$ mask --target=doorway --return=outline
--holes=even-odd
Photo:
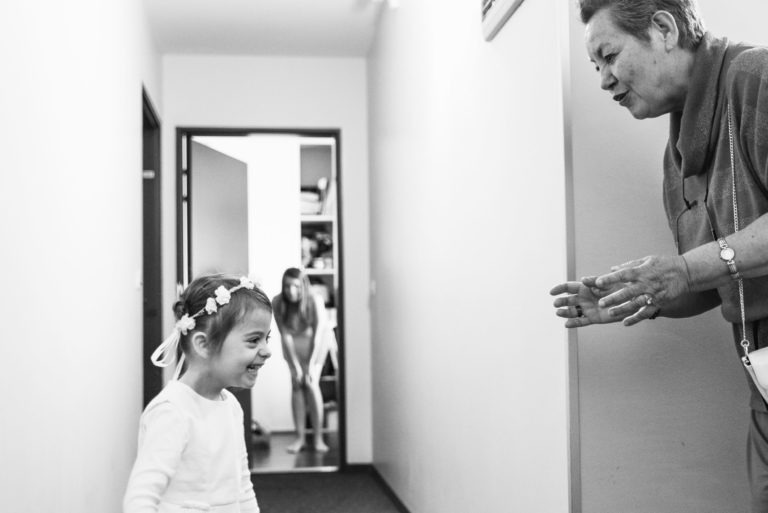
[[[159,341],[163,339],[162,330],[162,282],[161,233],[160,126],[161,124],[147,92],[142,88],[142,108],[143,124],[142,151],[143,167],[142,171],[143,193],[143,269],[142,273],[143,295],[143,404],[145,408],[150,400],[160,392],[163,386],[162,370],[151,363],[150,357]]]
[[[196,276],[213,272],[247,275],[262,287],[271,299],[282,292],[282,272],[289,268],[298,268],[308,279],[313,294],[321,298],[332,334],[323,350],[319,383],[322,399],[322,426],[315,426],[306,418],[307,442],[301,451],[291,453],[289,445],[297,438],[295,413],[292,404],[291,373],[283,356],[279,330],[273,322],[271,348],[274,356],[262,370],[254,389],[237,394],[246,416],[246,441],[252,473],[318,471],[334,471],[346,465],[343,358],[343,262],[340,196],[340,130],[177,128],[177,258],[178,282],[185,286]],[[318,428],[330,451],[318,451],[310,438]]]

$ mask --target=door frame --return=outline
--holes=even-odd
[[[143,248],[142,286],[143,306],[143,406],[146,407],[150,400],[160,392],[163,386],[163,370],[151,364],[150,357],[157,345],[162,339],[162,313],[163,309],[162,288],[162,228],[161,217],[162,195],[161,172],[161,121],[146,90],[142,86],[142,186],[143,200],[142,204]]]
[[[200,136],[292,135],[307,137],[323,137],[335,139],[336,187],[336,208],[338,269],[337,312],[338,375],[339,471],[345,471],[349,466],[347,459],[347,436],[345,378],[345,342],[344,269],[343,208],[341,149],[341,129],[325,128],[312,129],[302,128],[248,128],[194,127],[176,127],[176,253],[177,283],[186,283],[192,272],[191,255],[186,258],[187,266],[184,265],[184,253],[189,249],[184,247],[184,232],[186,231],[187,246],[191,248],[191,209],[190,202],[186,201],[186,213],[184,209],[184,201],[188,199],[193,186],[188,170],[188,164],[191,160],[191,145],[187,143],[191,137]],[[183,219],[187,219],[186,228]]]

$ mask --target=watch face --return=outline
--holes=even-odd
[[[720,255],[721,260],[729,261],[733,259],[735,255],[735,253],[733,249],[729,247],[730,248],[725,248],[721,250]]]

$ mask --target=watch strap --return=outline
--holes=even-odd
[[[722,251],[730,248],[734,256],[727,260],[721,256],[720,258],[725,262],[728,267],[730,275],[733,279],[737,280],[742,277],[739,272],[735,263],[735,253],[732,248],[728,245],[724,237],[719,237],[717,241]]]

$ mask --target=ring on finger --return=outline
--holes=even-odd
[[[648,306],[652,306],[655,305],[655,301],[652,295],[647,293],[646,292],[643,296],[645,300],[645,304]]]
[[[583,317],[584,317],[583,309],[580,304],[576,304],[575,307],[576,312],[576,316],[580,318]]]

